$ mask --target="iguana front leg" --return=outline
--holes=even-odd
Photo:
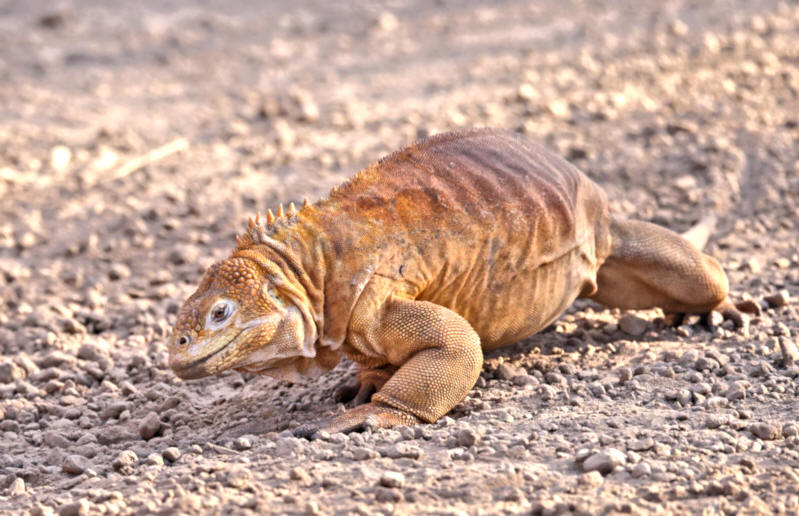
[[[382,315],[370,321],[353,321],[352,325],[359,334],[356,338],[362,338],[374,349],[384,349],[387,362],[399,368],[372,398],[371,402],[349,410],[327,421],[300,427],[294,433],[299,436],[311,437],[319,431],[334,432],[346,432],[368,428],[384,428],[405,424],[436,421],[461,401],[476,382],[482,368],[483,356],[478,336],[465,319],[449,309],[429,302],[398,299],[389,301],[381,311]]]

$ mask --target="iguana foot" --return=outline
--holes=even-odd
[[[330,419],[302,425],[294,430],[294,436],[311,440],[323,431],[331,434],[339,432],[345,433],[383,428],[389,428],[400,425],[410,425],[422,423],[422,420],[411,414],[386,405],[370,402],[370,403],[358,406]]]
[[[755,313],[751,308],[751,302],[743,302],[735,303],[727,300],[714,308],[713,311],[721,314],[725,320],[731,320],[737,329],[748,327],[749,323],[749,314]],[[682,325],[688,313],[682,312],[665,313],[664,319],[667,325],[676,327]],[[711,326],[710,319],[712,312],[702,314],[702,321],[706,326]]]
[[[721,313],[725,320],[731,320],[734,324],[736,328],[748,328],[749,324],[749,314],[758,315],[756,311],[752,309],[752,303],[745,301],[734,303],[728,299],[727,299],[713,310],[717,311]],[[760,308],[755,305],[758,309]]]
[[[358,406],[369,402],[373,394],[381,389],[383,386],[391,377],[398,368],[392,366],[375,369],[367,369],[359,371],[355,378],[339,386],[334,393],[334,398],[337,402],[344,403],[352,401],[352,406]]]

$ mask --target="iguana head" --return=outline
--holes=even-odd
[[[266,373],[279,378],[294,380],[299,376],[315,375],[334,366],[340,354],[329,349],[316,349],[317,326],[310,302],[299,278],[297,257],[291,255],[291,248],[271,238],[269,232],[274,226],[276,218],[269,211],[266,224],[261,223],[260,218],[251,219],[246,234],[237,238],[238,244],[229,258],[215,264],[208,269],[198,288],[180,307],[173,332],[168,342],[170,368],[181,378],[199,378],[233,368],[240,371]],[[289,216],[297,214],[291,204]],[[277,217],[283,217],[282,205]]]
[[[181,378],[199,378],[233,368],[256,372],[267,372],[284,368],[297,359],[315,357],[314,343],[316,339],[315,327],[298,304],[303,301],[277,265],[255,254],[235,253],[230,257],[213,265],[207,271],[198,288],[183,304],[179,311],[172,335],[168,342],[170,367]]]

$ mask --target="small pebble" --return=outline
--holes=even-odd
[[[613,448],[609,448],[587,458],[582,464],[583,472],[597,471],[604,475],[611,473],[617,466],[625,464],[626,458],[622,452]]]
[[[649,437],[639,439],[628,444],[627,447],[629,450],[638,451],[644,451],[652,449],[654,447],[655,443],[653,439]]]
[[[291,479],[296,480],[305,485],[310,485],[312,482],[312,476],[303,468],[298,466],[291,469],[290,474],[289,473]]]
[[[181,455],[180,450],[176,447],[168,447],[162,452],[163,458],[171,462],[175,462],[179,459]]]
[[[149,465],[158,466],[164,466],[164,459],[162,455],[158,453],[152,453],[147,456],[145,463]]]
[[[156,435],[161,428],[161,422],[157,413],[150,411],[146,415],[140,422],[138,426],[138,431],[143,440],[148,440]]]
[[[230,469],[225,475],[225,485],[236,489],[240,489],[246,487],[252,479],[252,473],[244,467],[237,466]]]
[[[90,467],[90,461],[85,457],[80,455],[76,455],[67,455],[64,459],[62,465],[62,470],[68,474],[77,475],[82,473]]]
[[[89,501],[83,498],[78,500],[61,506],[58,511],[59,516],[80,516],[89,515],[91,512],[91,506]]]
[[[782,289],[776,293],[768,296],[765,296],[764,299],[768,304],[772,308],[779,308],[787,305],[790,301],[790,295],[787,289]]]
[[[405,484],[405,477],[401,472],[388,471],[383,473],[379,480],[379,484],[385,487],[392,488],[402,488]]]
[[[780,429],[775,425],[769,423],[761,422],[750,425],[749,430],[755,435],[761,439],[766,440],[773,440],[778,438],[782,435]]]
[[[578,483],[583,486],[588,487],[596,487],[602,484],[604,481],[602,474],[598,471],[589,471],[591,472],[584,473],[578,477]]]
[[[380,486],[375,489],[375,497],[376,501],[383,503],[395,503],[400,502],[404,499],[402,493],[399,489],[393,488],[389,488]]]
[[[247,450],[252,448],[252,439],[247,436],[241,436],[236,439],[233,444],[235,449],[240,451]]]
[[[631,473],[634,478],[640,478],[646,476],[650,476],[652,473],[652,469],[649,463],[642,461],[637,464],[633,469],[632,473]]]
[[[456,437],[458,446],[466,447],[470,447],[475,445],[480,442],[480,437],[477,432],[470,428],[466,428],[459,431],[458,432]]]
[[[123,474],[132,474],[134,467],[138,461],[138,456],[133,450],[125,450],[120,452],[116,458],[112,463],[113,468]]]
[[[23,479],[19,477],[15,478],[7,489],[7,494],[10,496],[17,496],[26,493],[26,487],[25,483]]]
[[[524,369],[515,365],[506,362],[499,365],[496,370],[495,373],[496,378],[503,380],[510,380],[514,377],[527,374]]]
[[[640,336],[645,332],[649,324],[649,322],[633,314],[624,314],[619,318],[618,325],[621,330],[631,336]]]

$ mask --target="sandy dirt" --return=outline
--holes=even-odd
[[[144,1],[137,2],[0,0],[0,512],[26,514],[499,514],[799,514],[799,91],[799,3],[763,0],[653,1],[438,1],[346,2]],[[313,200],[382,154],[418,137],[456,127],[487,125],[517,129],[559,151],[607,189],[614,211],[681,231],[713,211],[720,223],[707,249],[727,268],[735,300],[748,296],[761,312],[744,331],[715,319],[709,327],[692,317],[676,328],[665,324],[660,311],[622,314],[583,301],[545,332],[488,357],[478,386],[438,424],[305,441],[291,437],[294,426],[344,410],[332,398],[333,389],[354,372],[346,362],[319,381],[291,384],[235,373],[183,383],[167,368],[165,342],[179,305],[210,263],[225,256],[249,215],[287,201]]]

